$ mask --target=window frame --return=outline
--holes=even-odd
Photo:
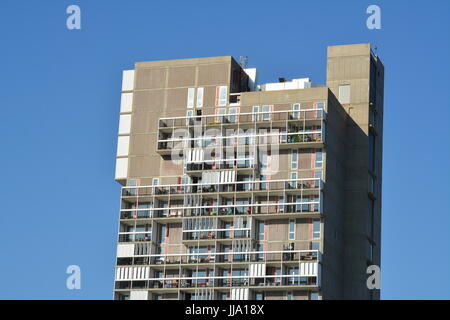
[[[217,86],[216,89],[216,106],[222,107],[227,106],[227,104],[228,86]]]
[[[288,226],[288,240],[295,240],[296,236],[296,219],[289,219]],[[293,230],[291,230],[291,228],[293,225]]]
[[[197,108],[202,108],[203,106],[204,93],[204,89],[203,87],[199,87],[198,89],[197,87],[197,95],[195,100],[196,102],[195,104]]]
[[[321,235],[321,221],[319,220],[313,220],[312,225],[312,239],[317,240],[315,239],[320,239]],[[319,226],[318,229],[319,227],[318,231],[314,229],[318,225]],[[318,237],[317,235],[318,232]]]
[[[314,168],[321,169],[323,168],[323,150],[321,149],[315,149],[314,155],[315,154],[314,164]],[[317,159],[317,155],[320,154],[320,160]]]
[[[298,120],[300,117],[301,104],[299,103],[294,103],[292,106],[292,110],[297,112],[293,112],[292,114],[292,118],[295,120]]]
[[[252,106],[252,122],[258,122],[259,120],[259,118],[260,106]]]
[[[292,149],[291,152],[291,170],[297,170],[298,168],[298,150],[296,149]]]
[[[194,107],[195,95],[195,88],[188,88],[187,99],[187,108],[192,108]]]

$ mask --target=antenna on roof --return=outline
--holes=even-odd
[[[239,61],[240,59],[240,63],[239,63],[242,69],[243,67],[243,69],[247,68],[248,56],[240,56]]]

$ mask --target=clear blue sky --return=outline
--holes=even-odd
[[[448,79],[450,68],[450,1],[245,1],[88,1],[64,0],[42,1],[2,0],[0,6],[0,99],[2,108],[0,133],[2,180],[0,187],[1,206],[0,223],[0,299],[111,299],[120,187],[114,180],[114,173],[122,70],[132,68],[135,61],[227,55],[249,56],[249,66],[259,68],[260,81],[272,81],[280,77],[310,77],[318,83],[325,83],[327,45],[371,42],[379,47],[378,52],[386,68],[385,87],[382,260],[382,299],[450,298],[450,145],[450,93]],[[74,3],[81,7],[82,30],[72,32],[66,28],[66,7]],[[72,264],[80,265],[82,273],[82,290],[66,290],[66,267]],[[381,6],[382,30],[366,29],[366,9],[371,3]]]

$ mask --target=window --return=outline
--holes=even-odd
[[[323,167],[323,163],[322,150],[320,149],[316,149],[315,154],[315,168],[321,168]]]
[[[260,190],[266,190],[267,186],[267,185],[266,181],[267,177],[266,175],[260,175]]]
[[[187,110],[186,117],[186,125],[188,125],[192,124],[193,110]]]
[[[166,239],[166,225],[162,224],[164,225],[161,225],[160,230],[160,243],[165,243]]]
[[[282,129],[281,131],[280,138],[280,143],[287,143],[287,139],[288,135],[287,136],[287,131],[286,129]]]
[[[127,185],[134,187],[139,185],[137,180],[135,179],[130,179],[129,184]],[[137,194],[137,189],[135,188],[129,188],[128,191],[129,194],[134,196],[135,195]]]
[[[291,152],[291,169],[295,170],[296,169],[298,168],[298,153],[296,149],[293,149]]]
[[[370,199],[368,201],[368,218],[367,229],[368,234],[371,239],[374,239],[374,200]]]
[[[261,120],[265,121],[269,121],[270,119],[270,112],[272,108],[271,107],[273,106],[267,105],[263,105],[262,108],[263,116],[262,114],[263,119]]]
[[[374,104],[376,103],[376,99],[377,83],[377,69],[374,61],[371,58],[370,69],[370,87],[369,91],[370,91],[369,95],[370,99],[370,102]]]
[[[339,102],[342,104],[346,104],[350,103],[350,85],[340,85],[339,88]]]
[[[291,292],[287,292],[287,300],[294,300],[293,297],[293,293]]]
[[[295,240],[296,221],[294,220],[296,219],[290,219],[289,222],[289,240]]]
[[[288,284],[292,285],[296,285],[300,284],[298,282],[299,278],[298,280],[299,271],[298,267],[292,267],[288,269],[288,274],[292,276],[288,278]]]
[[[315,108],[315,109],[320,110],[324,110],[325,106],[325,102],[318,102],[314,104]]]
[[[298,111],[300,110],[300,104],[296,103],[297,104],[293,104],[293,110],[295,111],[299,110]],[[292,118],[295,119],[299,119],[299,112],[294,112],[292,114]]]
[[[253,122],[258,121],[259,121],[259,114],[258,116],[259,110],[259,106],[253,106],[252,111],[253,115],[252,113],[252,120]]]
[[[231,123],[233,123],[237,121],[238,117],[235,115],[239,113],[239,108],[230,108],[228,113],[231,114],[228,117],[228,121]]]
[[[261,153],[260,154],[260,170],[261,172],[265,172],[269,167],[270,155],[269,157],[268,152],[263,152]]]
[[[188,108],[193,108],[194,104],[194,100],[195,88],[188,88],[187,105]]]
[[[319,180],[315,180],[315,187],[318,188],[320,187],[320,181],[322,178],[322,174],[323,176],[322,170],[316,170],[318,171],[314,171],[314,178],[317,179],[321,179]]]
[[[203,107],[203,96],[204,88],[198,88],[197,90],[197,94],[196,107],[200,108]]]
[[[318,111],[315,111],[316,115],[316,117],[323,117],[323,113],[325,108],[325,102],[318,102],[313,104],[314,108],[315,109]]]
[[[264,294],[260,292],[256,292],[258,293],[255,293],[255,300],[264,300]]]
[[[291,182],[290,180],[289,186],[292,188],[296,188],[297,182],[297,172],[291,172],[290,176]]]
[[[369,162],[368,166],[369,170],[375,173],[375,137],[370,131],[369,134]]]
[[[310,300],[318,300],[319,298],[319,296],[318,292],[311,292],[310,295]]]
[[[258,221],[258,240],[264,240],[264,225],[265,227],[264,221]]]
[[[320,242],[318,241],[312,241],[311,244],[311,250],[320,250]]]
[[[320,220],[316,220],[318,221],[313,221],[313,239],[319,239],[320,237],[320,227],[321,223]]]
[[[227,86],[218,86],[220,87],[216,87],[216,106],[226,106],[227,102]]]
[[[226,118],[222,115],[226,114],[226,109],[224,108],[218,108],[215,110],[215,114],[219,116],[215,117],[215,122],[221,123],[222,122],[226,122],[225,119]]]
[[[369,125],[373,127],[374,129],[376,126],[376,113],[374,109],[372,107],[369,111]]]
[[[264,260],[264,252],[263,254],[264,248],[264,244],[260,243],[257,247],[257,251],[262,252],[257,254],[257,258],[259,261]]]
[[[155,186],[159,185],[159,178],[153,178],[152,181],[152,185]]]
[[[282,197],[280,198],[279,199],[278,204],[279,212],[285,212],[285,207],[284,205],[285,201],[283,197]]]

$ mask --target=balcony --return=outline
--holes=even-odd
[[[262,290],[266,287],[285,286],[289,287],[300,286],[320,286],[321,270],[321,253],[317,250],[280,250],[276,251],[250,251],[229,253],[225,252],[169,254],[150,254],[150,265],[172,265],[181,267],[159,269],[165,271],[158,272],[155,277],[149,277],[148,266],[133,267],[127,266],[116,266],[116,279],[118,287],[123,287],[119,282],[132,281],[144,281],[149,283],[138,282],[148,288],[159,289],[212,287],[216,288],[231,287],[257,287]],[[234,267],[234,272],[230,274],[224,270],[229,269],[229,265],[237,262],[239,266]],[[219,268],[216,275],[207,263],[214,263]],[[126,272],[131,268],[138,268],[140,272]],[[267,258],[274,256],[275,260]]]
[[[308,178],[306,179],[281,179],[275,180],[253,181],[220,182],[214,183],[182,184],[139,186],[128,186],[122,187],[122,198],[126,199],[129,198],[133,199],[137,197],[166,196],[170,196],[191,194],[214,193],[234,192],[277,191],[307,191],[313,189],[323,189],[323,181],[319,178]],[[144,216],[145,216],[150,209],[134,209]]]
[[[214,240],[225,240],[246,239],[250,239],[250,228],[243,229],[219,229],[203,231],[189,230],[183,230],[183,242],[188,241]]]
[[[122,187],[122,200],[129,203],[148,201],[148,208],[121,208],[121,219],[138,219],[167,218],[180,219],[184,217],[248,215],[255,214],[288,214],[316,215],[322,213],[322,194],[323,182],[319,177],[310,179],[293,179],[258,181],[246,181],[224,182],[212,184],[187,184],[126,187]],[[255,202],[251,203],[241,200],[234,202],[215,203],[211,202],[220,194],[237,195],[245,197],[254,194]],[[200,195],[200,204],[196,206],[183,205],[185,195]],[[293,196],[298,197],[295,201],[288,198],[284,201],[274,202],[264,201],[272,196],[286,197]],[[158,207],[152,207],[157,198],[163,204]]]
[[[184,152],[188,151],[192,152],[196,150],[203,150],[201,151],[228,149],[232,148],[242,150],[247,152],[256,146],[277,146],[281,149],[286,149],[294,147],[299,148],[319,148],[323,147],[324,139],[324,132],[322,124],[313,129],[303,130],[284,130],[278,131],[278,129],[262,133],[254,133],[235,134],[227,136],[223,135],[217,136],[179,137],[169,134],[160,134],[157,145],[157,152],[162,155],[169,155],[173,153],[181,156]]]
[[[119,242],[148,242],[152,241],[152,233],[150,232],[135,232],[137,233],[129,232],[119,232]]]
[[[326,117],[325,111],[321,109],[306,109],[293,111],[289,110],[280,111],[247,113],[215,115],[209,115],[186,117],[182,117],[160,118],[159,124],[159,128],[163,130],[173,128],[182,128],[192,126],[215,126],[220,125],[253,124],[267,124],[267,122],[303,122],[307,121],[311,122],[324,120]]]
[[[211,170],[236,170],[243,174],[248,173],[259,168],[257,164],[254,160],[254,158],[243,158],[241,159],[217,159],[211,160],[195,161],[187,162],[185,169],[188,174],[195,174],[196,172],[200,174],[204,171]]]

